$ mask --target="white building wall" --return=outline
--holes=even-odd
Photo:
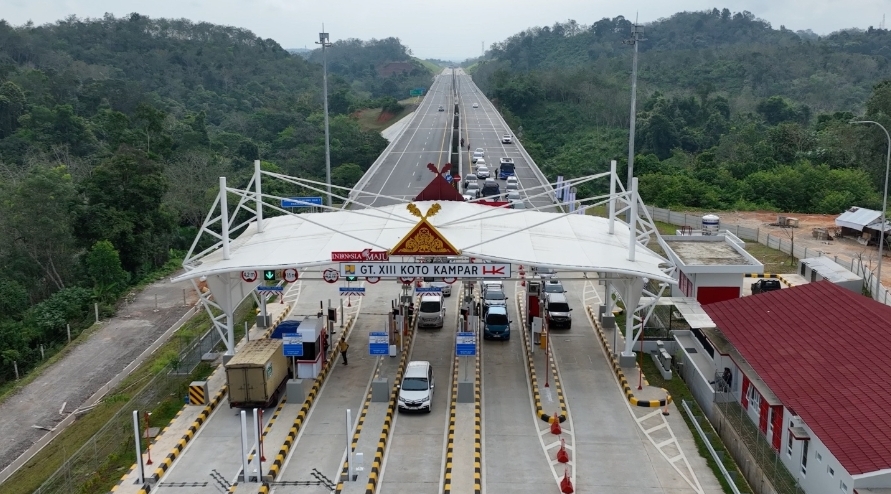
[[[697,274],[687,276],[694,282],[694,286],[696,290],[701,287],[739,287],[741,297],[742,293],[744,277],[741,273],[718,273],[714,274],[708,273],[695,273]]]
[[[853,494],[855,486],[853,478],[841,465],[809,427],[800,420],[792,416],[789,410],[784,408],[784,419],[780,457],[785,466],[807,494]],[[792,437],[790,446],[791,427],[802,427],[810,437],[808,441],[796,439]],[[804,443],[808,443],[806,467],[802,463],[802,457],[805,451]]]

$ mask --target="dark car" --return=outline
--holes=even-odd
[[[507,298],[503,291],[493,288],[486,291],[483,297],[484,315],[490,307],[497,306],[506,306],[506,302]]]
[[[438,108],[438,111],[442,112],[443,110],[444,112],[444,108],[441,104]]]
[[[760,279],[751,285],[752,294],[757,294],[772,291],[783,289],[782,288],[780,281],[776,279]]]

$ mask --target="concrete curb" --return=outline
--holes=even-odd
[[[333,351],[309,392],[284,442],[277,453],[273,462],[268,469],[268,476],[274,480],[278,476],[286,458],[294,444],[297,436],[321,388],[328,376],[339,354],[337,342],[335,343]],[[342,332],[340,340],[345,339],[351,331],[356,318],[352,316],[347,325],[348,330]],[[270,487],[268,483],[264,482],[258,492],[261,494],[268,494]]]
[[[665,394],[666,398],[661,400],[643,400],[635,397],[633,391],[618,362],[612,354],[611,350],[600,325],[597,321],[596,317],[591,306],[587,305],[585,310],[590,320],[596,331],[598,337],[609,358],[614,371],[630,404],[634,406],[648,408],[659,408],[664,407],[673,401],[671,396],[665,388],[660,388]],[[644,379],[643,384],[649,385]]]
[[[351,441],[351,451],[355,451],[357,446],[372,398],[373,393],[373,389],[369,387],[363,406],[359,415],[357,425]],[[336,494],[342,493],[344,487],[344,483],[349,474],[348,470],[349,466],[347,460],[343,464],[340,478],[338,480],[335,491]],[[374,374],[375,379],[379,375],[380,367],[380,363],[376,367]]]
[[[778,279],[788,287],[794,286],[782,276],[784,275],[779,274],[765,273],[761,274],[753,273],[746,273],[743,277],[750,278],[765,278]]]
[[[412,329],[407,336],[403,351],[400,357],[400,362],[391,391],[390,399],[375,454],[369,474],[369,478],[366,487],[366,494],[375,494],[381,472],[383,458],[386,451],[398,394],[396,386],[401,382],[408,360],[415,332],[416,321],[412,321],[411,327]]]
[[[482,435],[481,424],[482,420],[481,411],[481,351],[477,351],[476,360],[475,385],[474,432],[474,494],[482,494],[482,469],[481,465],[482,453]]]
[[[532,350],[528,335],[529,331],[526,328],[525,305],[518,294],[517,300],[522,326],[522,339],[524,344],[529,373],[530,378],[532,385],[533,398],[535,403],[536,413],[540,419],[550,424],[554,419],[553,415],[545,414],[542,404],[537,377],[535,369]],[[566,410],[562,388],[558,392],[559,406],[562,414],[557,416],[557,420],[562,423],[567,419]],[[555,386],[559,387],[558,380],[555,373]]]
[[[456,428],[456,420],[458,396],[458,384],[459,358],[456,356],[453,363],[451,401],[450,405],[449,416],[448,433],[446,447],[446,458],[444,470],[443,494],[450,494],[452,489],[451,485],[453,465],[455,432]]]

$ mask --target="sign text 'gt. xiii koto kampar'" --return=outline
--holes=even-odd
[[[408,263],[386,262],[370,262],[366,263],[340,263],[340,276],[362,276],[388,278],[407,277],[437,277],[460,278],[509,278],[511,274],[511,264],[507,263]]]

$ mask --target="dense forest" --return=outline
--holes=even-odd
[[[646,25],[639,48],[635,167],[644,201],[657,206],[709,209],[762,209],[795,212],[839,213],[851,205],[879,208],[885,169],[886,136],[875,126],[855,126],[847,123],[856,115],[879,121],[891,130],[891,31],[878,29],[840,31],[825,37],[773,27],[748,12],[714,11],[686,12]],[[494,100],[545,173],[553,180],[558,174],[570,177],[606,170],[610,159],[618,159],[627,175],[632,49],[627,43],[634,23],[622,17],[581,25],[574,21],[526,30],[492,46],[486,57],[472,68],[475,82]],[[581,194],[594,194],[594,186],[582,188]]]
[[[178,258],[189,245],[215,197],[218,177],[226,175],[233,186],[244,186],[258,158],[265,169],[312,179],[325,176],[322,70],[313,53],[307,58],[290,54],[273,40],[260,38],[246,30],[183,20],[155,19],[133,14],[123,18],[81,19],[71,17],[50,25],[13,27],[0,20],[0,186],[4,193],[0,203],[0,350],[0,384],[13,378],[13,361],[24,372],[40,362],[42,345],[51,354],[66,342],[66,324],[71,323],[75,337],[89,322],[94,301],[105,314],[111,313],[120,294]],[[363,131],[350,115],[355,109],[396,104],[393,96],[431,82],[430,73],[377,75],[372,68],[405,61],[408,51],[392,39],[379,42],[344,42],[328,48],[332,177],[335,185],[352,186],[387,145],[378,133]],[[340,72],[350,58],[366,62],[361,76]],[[271,190],[280,195],[305,195],[302,190]],[[354,89],[356,80],[375,80]]]

